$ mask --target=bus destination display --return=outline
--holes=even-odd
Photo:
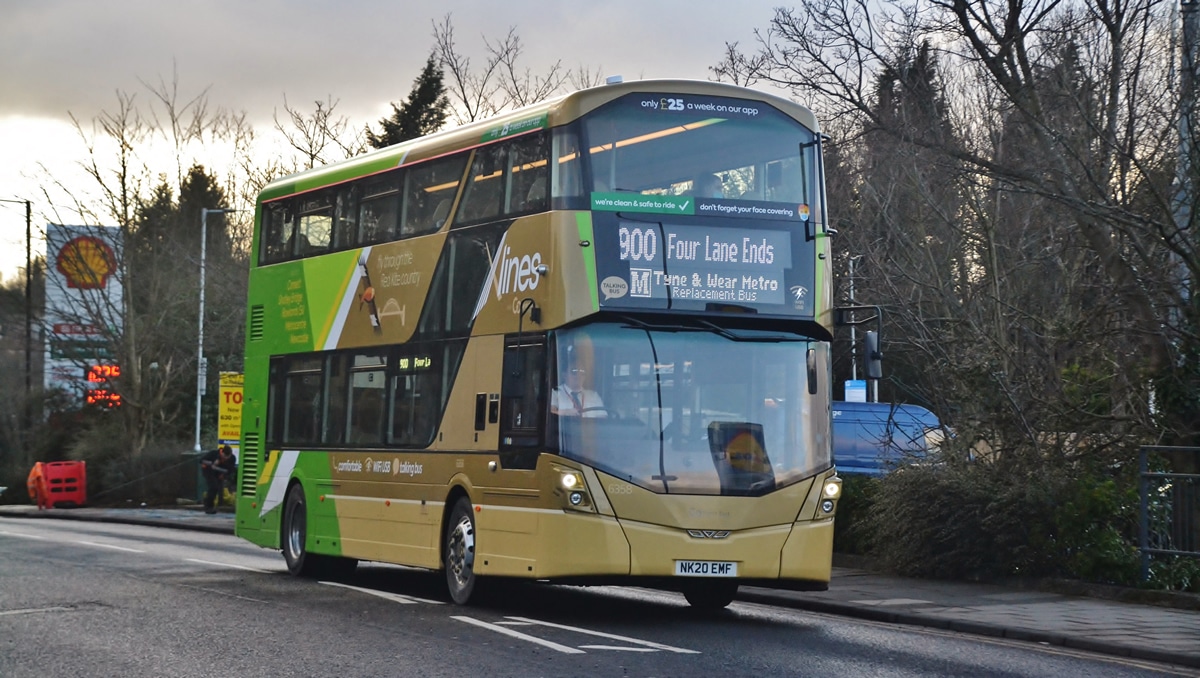
[[[787,289],[784,273],[793,266],[791,235],[788,231],[701,226],[690,224],[651,224],[621,221],[617,231],[620,263],[628,265],[629,279],[601,279],[601,294],[607,299],[627,295],[631,298],[665,299],[762,304],[785,304]]]

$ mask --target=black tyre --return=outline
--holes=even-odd
[[[306,551],[307,523],[306,502],[302,486],[297,484],[291,487],[285,500],[284,522],[282,536],[282,551],[290,573],[295,576],[310,577],[326,577],[334,579],[347,579],[353,575],[358,563],[357,559],[318,555]]]
[[[310,577],[317,575],[317,559],[307,552],[306,547],[307,524],[306,503],[303,488],[297,483],[290,488],[285,499],[282,536],[282,551],[289,571],[292,575]]]
[[[446,527],[444,557],[444,566],[449,594],[456,604],[467,605],[475,591],[477,580],[474,571],[475,547],[475,536],[473,515],[471,503],[463,496],[455,504]]]
[[[739,586],[736,582],[716,580],[699,580],[687,586],[683,590],[684,595],[689,604],[696,609],[706,611],[716,611],[727,607],[734,599],[738,590]]]

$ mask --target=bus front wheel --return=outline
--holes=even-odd
[[[476,577],[474,571],[475,547],[475,535],[472,508],[467,498],[462,497],[456,502],[446,529],[444,563],[448,588],[451,598],[456,604],[467,605],[476,587]]]
[[[699,610],[708,611],[714,611],[722,609],[731,604],[735,597],[739,586],[736,582],[726,581],[699,580],[684,588],[683,592],[686,599],[691,606]]]

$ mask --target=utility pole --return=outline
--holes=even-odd
[[[31,234],[31,200],[16,200],[0,199],[0,202],[21,204],[25,205],[25,338],[25,359],[24,372],[25,390],[24,425],[27,432],[31,424],[32,372],[32,332],[33,312]]]
[[[1179,107],[1178,133],[1179,145],[1175,183],[1174,218],[1177,235],[1191,234],[1192,211],[1196,198],[1196,168],[1194,164],[1195,128],[1193,117],[1195,113],[1197,83],[1200,78],[1197,72],[1197,45],[1200,40],[1200,0],[1182,0],[1179,6],[1181,17],[1181,29],[1179,91],[1178,95]],[[1184,304],[1190,301],[1192,282],[1186,266],[1178,255],[1172,254],[1176,270],[1180,276],[1179,289]],[[1177,312],[1176,321],[1181,320]]]
[[[33,303],[32,280],[31,233],[31,204],[30,200],[25,200],[26,242],[26,260],[25,271],[26,275],[25,294],[25,387],[26,403],[25,407],[26,431],[31,424],[30,415],[32,388],[32,309]]]
[[[856,304],[855,295],[855,265],[862,255],[849,256],[848,262],[849,278],[849,301],[852,306]],[[851,326],[850,324],[851,338],[852,376],[852,380],[857,380],[857,346],[856,325],[852,324],[855,318],[853,312],[851,312]]]

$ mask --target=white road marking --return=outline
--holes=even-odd
[[[405,595],[354,586],[338,582],[328,581],[320,581],[319,583],[327,585],[350,589],[356,591],[372,595],[403,604],[413,604],[422,603],[438,605],[445,604],[440,601],[429,600]]]
[[[184,584],[177,584],[182,588],[192,589],[197,590],[246,601],[260,603],[269,603],[269,601],[248,597],[215,589]]]
[[[464,616],[453,616],[451,618],[494,631],[512,637],[523,640],[555,650],[567,654],[586,654],[584,650],[561,645],[519,632],[505,627]]]
[[[501,621],[495,623],[506,626],[533,626],[534,624],[528,622],[514,621]]]
[[[933,605],[931,601],[917,599],[903,598],[894,598],[892,599],[863,600],[851,601],[854,604],[869,606],[885,606],[908,605]]]
[[[38,608],[4,611],[0,611],[0,616],[40,613],[60,611],[68,611],[74,608],[67,607],[56,606],[52,607]]]
[[[267,574],[272,572],[271,571],[250,567],[227,563],[197,559],[187,558],[186,561],[200,564],[237,569]]]
[[[648,647],[628,647],[618,646],[596,645],[583,645],[579,647],[583,649],[607,650],[631,652],[639,652],[648,653],[657,652],[657,649]]]
[[[114,545],[80,540],[75,543],[77,543],[92,546],[106,548],[128,552],[137,553],[144,553],[146,551]]]
[[[634,644],[665,651],[686,654],[700,654],[700,652],[691,650],[614,634],[565,625],[558,624],[520,617],[507,617],[507,619],[555,628]]]
[[[0,535],[9,536],[32,539],[39,540],[46,540],[47,538],[42,536],[27,534],[4,531],[0,531]]]

